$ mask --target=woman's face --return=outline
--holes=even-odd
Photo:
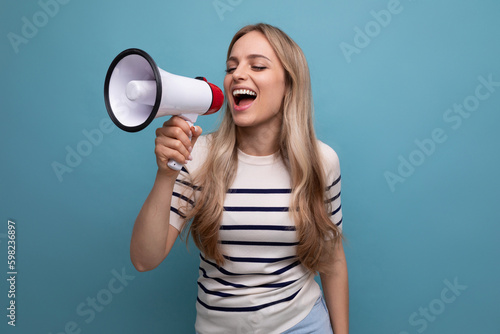
[[[238,127],[258,127],[263,126],[280,127],[282,117],[280,113],[285,91],[285,70],[265,36],[260,32],[252,31],[239,38],[233,46],[227,64],[227,73],[224,80],[224,87],[234,122]]]

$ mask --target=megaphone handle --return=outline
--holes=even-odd
[[[173,159],[170,159],[167,164],[167,166],[173,170],[177,171],[181,170],[183,165],[179,163]],[[188,124],[190,128],[195,124],[189,120],[188,120],[184,117],[181,116],[183,115],[180,115]],[[192,136],[190,134],[189,138],[190,140]]]

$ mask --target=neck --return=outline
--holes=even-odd
[[[260,127],[256,129],[248,127],[237,127],[236,132],[238,147],[240,150],[249,155],[258,156],[264,156],[271,155],[277,152],[279,148],[279,142],[278,142],[280,131],[276,129],[267,128]]]

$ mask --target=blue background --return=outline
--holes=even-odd
[[[93,131],[108,119],[103,100],[104,75],[113,58],[124,49],[135,47],[145,49],[165,71],[191,77],[202,75],[221,87],[224,75],[226,49],[233,34],[244,25],[262,21],[281,27],[304,49],[311,70],[318,137],[338,151],[342,167],[345,246],[349,269],[351,333],[465,333],[500,334],[500,272],[499,153],[500,87],[479,90],[490,94],[458,125],[443,118],[454,105],[472,101],[481,77],[500,82],[500,2],[494,0],[470,1],[401,0],[389,22],[381,26],[370,11],[386,10],[390,1],[265,1],[231,0],[209,1],[69,1],[64,4],[51,1],[2,1],[0,5],[0,99],[1,103],[0,226],[0,301],[2,333],[62,333],[123,333],[193,333],[198,261],[196,248],[179,242],[165,262],[151,272],[137,273],[129,260],[129,243],[134,220],[152,185],[155,176],[154,131],[165,119],[156,120],[146,130],[131,135],[113,127],[89,151],[83,131]],[[7,324],[7,219],[17,222],[17,320],[15,329]],[[53,167],[54,162],[66,165],[67,148],[78,149],[89,152],[71,171],[58,176]],[[415,140],[426,141],[435,129],[442,129],[446,140],[421,154]],[[391,187],[386,178],[387,172],[398,174],[401,162],[411,158],[417,165]],[[198,118],[206,133],[217,127],[218,115]],[[358,41],[358,52],[347,56],[341,49],[342,42],[355,47]],[[357,35],[355,28],[370,30],[369,43]],[[26,39],[20,45],[11,41],[13,34]],[[24,27],[28,22],[39,24],[36,32]],[[116,273],[127,274],[124,284],[116,279]],[[445,282],[460,286],[454,293]],[[97,307],[92,309],[89,302],[97,298]]]

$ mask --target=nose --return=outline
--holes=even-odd
[[[233,76],[233,81],[240,81],[245,80],[249,77],[248,76],[243,66],[242,67],[240,63],[239,67],[238,65],[233,72],[232,78]]]

